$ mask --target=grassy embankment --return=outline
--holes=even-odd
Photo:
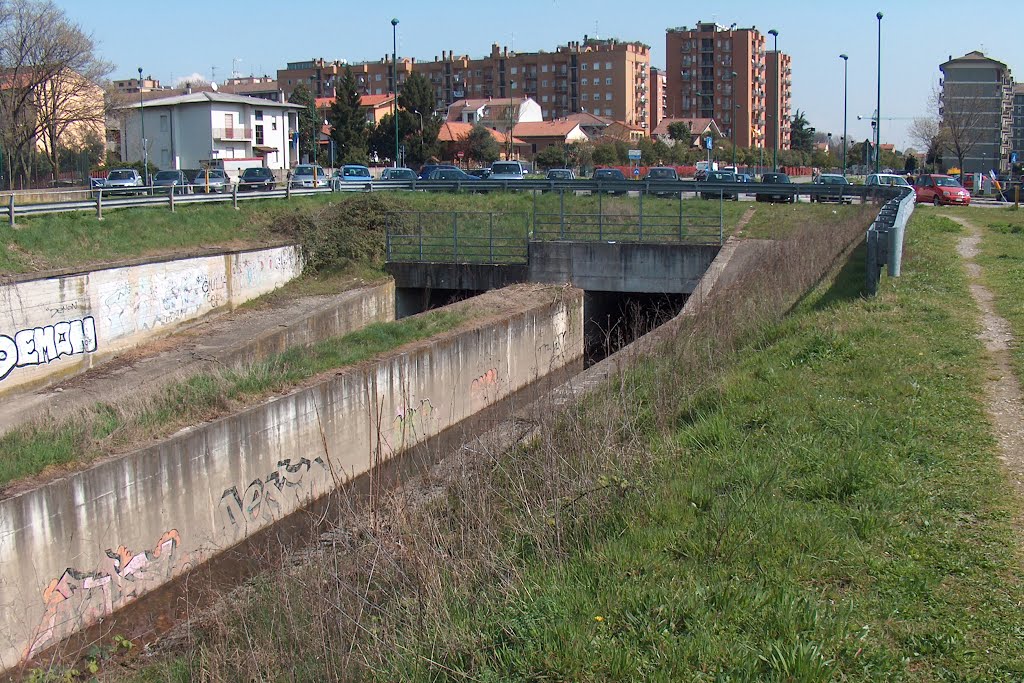
[[[203,624],[192,627],[185,650],[139,674],[139,680],[501,680],[852,680],[1020,680],[1024,672],[1019,606],[1024,602],[1019,541],[1012,524],[1021,511],[1000,470],[980,399],[986,364],[955,243],[961,229],[940,216],[919,211],[908,232],[903,278],[884,282],[876,299],[860,299],[863,253],[779,320],[800,273],[783,282],[817,244],[809,231],[795,234],[804,251],[780,247],[776,255],[789,257],[752,274],[741,297],[718,305],[695,326],[684,326],[659,356],[643,361],[569,419],[543,425],[537,443],[509,454],[477,452],[451,469],[460,474],[433,484],[441,491],[414,506],[399,497],[389,522],[346,520],[334,547],[266,575],[233,595]]]
[[[372,324],[356,332],[322,341],[310,347],[295,348],[248,366],[216,372],[206,371],[162,388],[155,396],[136,402],[112,405],[100,402],[90,409],[56,423],[48,421],[17,428],[0,437],[0,491],[11,482],[55,468],[79,466],[99,457],[123,450],[144,440],[168,435],[183,427],[224,415],[242,406],[298,384],[322,372],[352,365],[408,343],[427,338],[454,328],[466,319],[466,310],[456,312],[437,311],[399,321]]]

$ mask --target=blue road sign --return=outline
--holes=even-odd
[[[713,147],[713,138],[709,135],[705,140],[705,145],[706,149],[711,150]]]

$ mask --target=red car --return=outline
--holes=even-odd
[[[968,206],[970,202],[970,193],[960,185],[958,181],[950,176],[933,174],[919,176],[916,181],[914,187],[916,195],[916,202],[930,202],[936,206],[945,205],[959,205]]]

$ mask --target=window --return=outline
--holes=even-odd
[[[276,118],[271,121],[271,128],[272,132],[277,130],[277,122]]]
[[[605,85],[612,85],[612,81],[613,81],[612,77],[606,77],[605,81]]]
[[[380,73],[376,73],[378,74],[375,74],[375,81],[379,82],[382,80],[382,76]]]
[[[600,70],[601,66],[601,63],[599,62],[595,62],[593,65],[593,70]]]
[[[514,66],[512,67],[511,68],[511,74],[515,75],[516,74],[518,73],[518,68]]]
[[[583,93],[581,97],[582,101],[587,101],[589,100],[589,96],[587,93]]]
[[[548,81],[546,80],[542,80],[542,87],[548,87]]]
[[[543,103],[547,103],[548,101],[548,97],[547,95],[543,95],[541,99]]]
[[[609,101],[613,100],[613,94],[610,92],[606,92],[605,97],[606,100]]]
[[[167,132],[169,123],[168,119],[168,115],[162,114],[160,117],[160,132]]]
[[[584,71],[588,70],[588,64],[584,62],[580,64],[580,68],[583,72]]]
[[[541,66],[542,73],[547,73],[548,71],[548,65],[545,64]]]
[[[612,68],[612,63],[610,62],[606,62],[605,65],[605,69],[607,70],[611,70]]]
[[[264,126],[261,124],[257,124],[255,127],[255,145],[264,145]]]
[[[263,111],[261,110],[256,110],[255,113],[255,120],[258,121],[262,121],[263,119]]]
[[[587,78],[582,78],[581,81],[581,85],[585,86],[589,84],[589,79]]]
[[[603,111],[605,112],[605,116],[613,116],[613,110],[609,108],[607,108]]]
[[[511,88],[512,90],[516,90],[518,88],[518,84],[514,81],[512,81],[511,84]]]

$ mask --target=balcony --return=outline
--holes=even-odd
[[[231,140],[252,141],[252,127],[232,127],[230,128],[213,128],[213,138],[216,140]]]

